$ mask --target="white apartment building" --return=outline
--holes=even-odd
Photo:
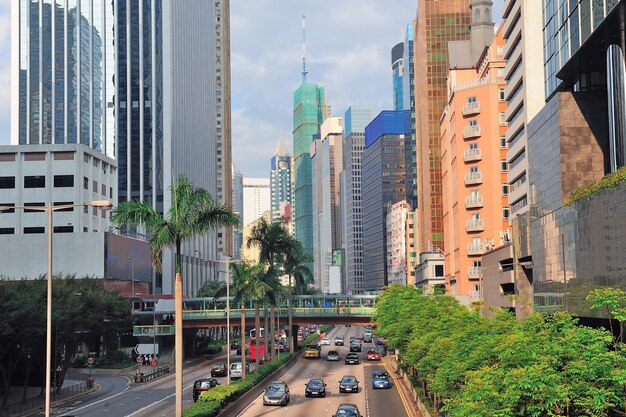
[[[251,223],[262,217],[266,211],[270,211],[271,205],[271,199],[270,182],[269,178],[257,178],[243,177],[243,212],[242,225],[244,228]],[[245,239],[243,243],[245,246]]]

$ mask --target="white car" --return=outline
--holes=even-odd
[[[331,342],[330,344],[330,339],[329,337],[325,337],[323,338],[322,339],[320,345],[325,345],[330,346]]]

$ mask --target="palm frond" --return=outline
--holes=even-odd
[[[163,216],[151,207],[150,204],[144,201],[129,200],[121,203],[112,211],[111,218],[113,223],[119,226],[125,226],[127,225],[144,227],[146,229],[151,230],[153,226],[158,224],[163,220]]]
[[[176,232],[170,223],[162,219],[160,223],[155,225],[150,229],[151,233],[149,242],[152,254],[152,263],[157,271],[162,271],[162,262],[161,257],[163,250],[167,247],[175,244],[177,240]]]

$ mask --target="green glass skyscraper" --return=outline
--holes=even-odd
[[[293,212],[296,238],[300,241],[308,254],[313,255],[312,171],[310,155],[310,149],[314,135],[318,135],[321,124],[327,115],[324,88],[307,82],[303,80],[302,84],[294,93],[293,130],[293,153],[294,214]]]

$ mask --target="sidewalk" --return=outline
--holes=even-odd
[[[394,375],[391,375],[400,393],[401,397],[407,401],[411,412],[411,417],[431,417],[431,415],[421,402],[418,397],[416,392],[407,376],[397,363],[397,356],[393,355],[388,355],[382,358],[386,368]]]

